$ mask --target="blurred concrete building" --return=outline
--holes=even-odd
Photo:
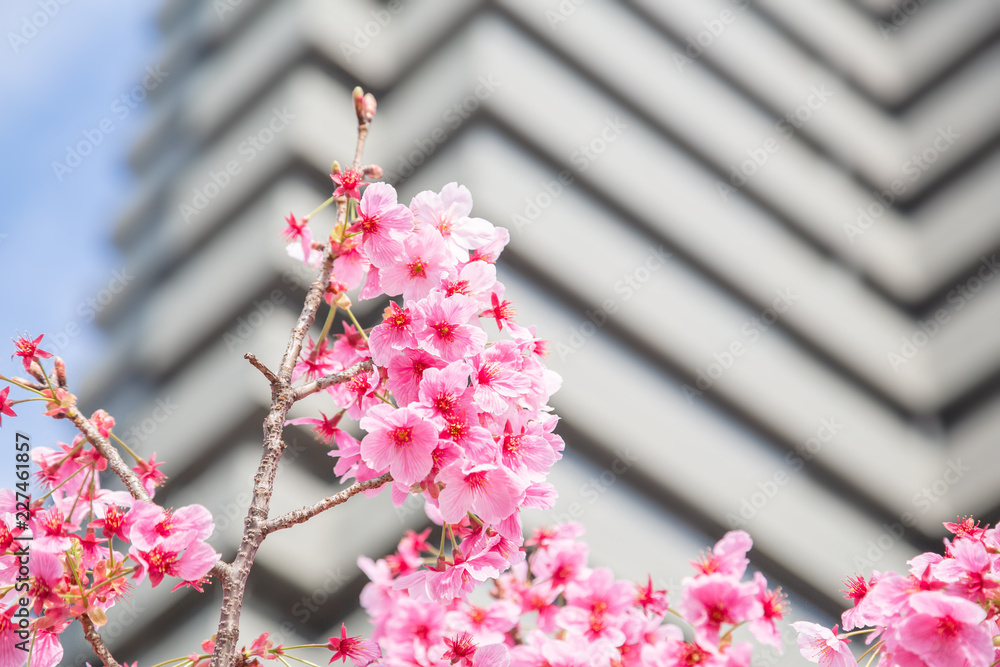
[[[301,303],[303,281],[277,235],[287,212],[306,213],[329,196],[331,161],[349,162],[355,142],[350,90],[358,83],[380,99],[366,158],[383,166],[405,200],[456,179],[472,189],[476,214],[512,231],[501,269],[523,323],[536,323],[565,382],[554,400],[569,451],[553,472],[560,505],[533,523],[574,518],[587,526],[593,562],[677,589],[692,557],[730,528],[743,527],[754,537],[753,564],[789,592],[794,617],[831,623],[844,605],[841,580],[852,571],[903,569],[907,558],[940,542],[943,521],[962,514],[998,519],[1000,316],[1000,188],[1000,41],[1000,6],[992,0],[810,0],[519,0],[167,1],[162,11],[167,79],[155,92],[154,121],[131,157],[143,185],[113,231],[136,278],[104,322],[116,351],[83,393],[121,416],[136,447],[166,460],[170,481],[159,499],[168,507],[203,502],[218,519],[215,547],[232,557],[257,464],[269,387],[241,356],[251,350],[274,368]],[[363,579],[354,558],[391,551],[404,527],[424,524],[419,510],[394,511],[385,496],[349,504],[265,542],[252,575],[242,637],[269,630],[283,643],[324,642],[356,608]],[[105,632],[120,658],[148,663],[191,652],[214,631],[219,595],[143,591],[114,614]],[[335,489],[331,461],[305,431],[296,432],[279,474],[274,512],[313,502]],[[790,639],[783,659],[763,652],[759,664],[801,662]],[[371,326],[378,308],[360,309]]]

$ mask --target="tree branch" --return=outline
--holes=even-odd
[[[390,473],[385,473],[379,477],[356,483],[338,493],[324,499],[313,505],[289,512],[281,516],[267,521],[264,525],[265,534],[288,528],[292,526],[303,522],[333,507],[343,503],[355,495],[366,490],[379,487],[393,480]]]
[[[243,356],[246,359],[268,379],[269,383],[273,385],[280,382],[279,378],[269,369],[252,353],[247,353]]]
[[[269,506],[278,465],[285,446],[282,435],[287,413],[296,400],[297,390],[291,386],[293,371],[302,349],[304,340],[314,321],[329,282],[335,257],[328,244],[324,244],[324,259],[316,280],[311,284],[298,319],[292,330],[275,379],[271,384],[271,406],[263,426],[264,436],[262,457],[254,481],[253,495],[244,523],[243,536],[227,578],[223,580],[223,600],[210,667],[232,667],[236,661],[236,649],[239,636],[239,623],[247,580],[257,552],[267,533]],[[355,160],[358,164],[369,125],[359,113],[358,143]],[[346,225],[347,199],[341,196],[338,201],[338,226]]]
[[[95,653],[102,661],[105,667],[120,667],[119,663],[114,658],[104,643],[93,622],[85,612],[79,618],[84,631],[84,636],[91,645]]]
[[[307,383],[294,387],[294,400],[298,401],[312,394],[334,385],[342,383],[347,381],[357,374],[364,371],[369,371],[373,368],[371,360],[365,360],[343,371],[332,373]]]

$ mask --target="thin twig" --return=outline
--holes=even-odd
[[[390,473],[385,473],[379,477],[356,483],[338,493],[324,499],[313,505],[289,512],[281,516],[267,521],[264,526],[265,534],[288,528],[292,526],[303,522],[333,507],[343,503],[355,495],[363,491],[380,487],[393,480]]]
[[[252,353],[247,353],[243,356],[246,359],[266,377],[271,385],[278,384],[280,381],[278,377],[269,369]]]
[[[334,385],[346,382],[359,373],[372,370],[372,362],[369,360],[365,360],[343,371],[329,374],[304,384],[294,387],[294,400],[298,401],[312,394]]]
[[[101,659],[105,667],[120,667],[119,664],[112,655],[104,643],[93,622],[86,613],[80,615],[79,619],[84,631],[84,636],[91,645],[97,657]]]
[[[67,416],[108,463],[113,472],[121,479],[132,496],[138,500],[150,501],[150,499],[138,477],[122,458],[118,451],[78,409],[72,407],[66,411]]]

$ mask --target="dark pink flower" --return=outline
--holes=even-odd
[[[363,184],[364,174],[360,171],[354,168],[350,168],[342,172],[338,170],[331,174],[331,178],[336,185],[333,196],[338,197],[345,195],[356,200],[362,200],[359,188]]]
[[[0,424],[2,424],[2,415],[13,416],[17,416],[15,412],[12,409],[12,402],[8,400],[8,396],[10,388],[9,386],[0,391]]]
[[[10,357],[18,356],[22,357],[22,362],[26,372],[30,370],[30,366],[33,361],[39,361],[43,358],[49,358],[54,355],[38,348],[40,342],[44,336],[44,333],[33,340],[27,335],[23,335],[14,341],[16,349],[15,353]]]
[[[363,639],[359,636],[347,637],[346,630],[346,625],[342,624],[340,637],[329,637],[328,648],[335,653],[330,660],[330,663],[339,658],[344,663],[349,657],[356,667],[365,667],[382,656],[381,651],[375,641]]]

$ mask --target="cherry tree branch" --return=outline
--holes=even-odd
[[[124,461],[118,451],[78,409],[71,407],[66,412],[67,416],[108,463],[113,472],[121,479],[132,496],[138,500],[149,501],[150,499],[137,475]]]
[[[358,373],[371,370],[373,366],[371,360],[365,360],[343,371],[329,374],[307,383],[298,386],[294,388],[294,400],[298,401],[314,393],[318,392],[331,386],[345,382],[349,380]]]
[[[254,481],[252,500],[245,519],[242,539],[227,577],[223,580],[223,600],[210,667],[233,667],[236,661],[237,644],[239,637],[239,623],[247,580],[257,552],[267,533],[269,508],[278,464],[285,448],[282,436],[287,413],[297,399],[297,391],[291,385],[294,368],[302,350],[305,338],[314,321],[330,279],[335,257],[328,244],[324,244],[322,265],[316,279],[309,288],[299,317],[290,334],[284,354],[276,374],[263,370],[263,364],[254,364],[271,382],[271,405],[263,426],[264,435],[262,456]],[[360,160],[368,130],[368,120],[359,112],[358,140],[355,161]],[[339,197],[338,202],[338,225],[342,227],[346,223],[347,209],[347,197]]]
[[[393,480],[390,473],[385,473],[379,477],[356,483],[349,487],[310,506],[301,508],[267,521],[264,525],[264,530],[266,534],[291,527],[304,522],[313,517],[333,507],[343,503],[355,495],[363,491],[380,487]]]
[[[84,636],[91,645],[97,657],[101,659],[105,667],[120,667],[119,664],[112,655],[104,643],[93,622],[86,613],[80,615],[79,619],[84,631]]]

